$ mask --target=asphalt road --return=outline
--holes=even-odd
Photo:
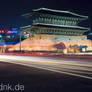
[[[70,58],[61,58],[45,57],[37,57],[27,56],[23,56],[7,55],[0,55],[0,61],[12,63],[17,64],[23,65],[25,66],[38,68],[47,70],[55,72],[62,73],[66,74],[80,77],[90,79],[92,80],[92,61],[91,59],[87,59],[83,58],[85,59],[81,59],[73,58],[74,59]]]
[[[92,92],[92,80],[90,79],[76,76],[70,75],[63,73],[56,72],[42,69],[31,67],[21,65],[17,64],[14,64],[6,62],[1,62],[0,60],[0,83],[5,84],[15,85],[19,84],[24,85],[24,89],[23,92],[88,92]],[[21,92],[23,91],[12,91],[8,90],[10,91],[3,90],[2,92]]]

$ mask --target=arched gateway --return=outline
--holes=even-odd
[[[57,52],[59,53],[63,53],[66,54],[67,52],[67,45],[65,43],[61,42],[56,44],[55,43],[54,47],[57,48]]]

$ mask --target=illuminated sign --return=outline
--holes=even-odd
[[[16,30],[0,30],[0,34],[17,34],[19,32]]]

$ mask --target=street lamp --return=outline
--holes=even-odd
[[[25,36],[26,34],[26,38],[30,37],[34,37],[33,36],[31,32],[23,31],[21,31],[19,35],[20,43],[20,52],[22,52],[22,48],[21,50],[22,46],[22,35],[24,35]]]

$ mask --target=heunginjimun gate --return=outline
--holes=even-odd
[[[37,39],[50,39],[55,43],[57,44],[55,45],[58,51],[59,50],[63,52],[63,53],[72,52],[79,52],[83,51],[90,49],[91,49],[91,41],[87,39],[87,36],[83,34],[88,31],[88,28],[79,26],[79,23],[83,21],[88,19],[88,16],[85,16],[81,15],[68,11],[55,10],[44,8],[38,8],[40,9],[35,9],[30,12],[32,13],[24,14],[23,16],[28,19],[33,21],[32,26],[31,24],[30,30],[36,35],[38,35]],[[60,45],[60,43],[64,44],[65,45]],[[23,30],[25,29],[26,31],[26,26]],[[62,47],[63,46],[65,47]]]

